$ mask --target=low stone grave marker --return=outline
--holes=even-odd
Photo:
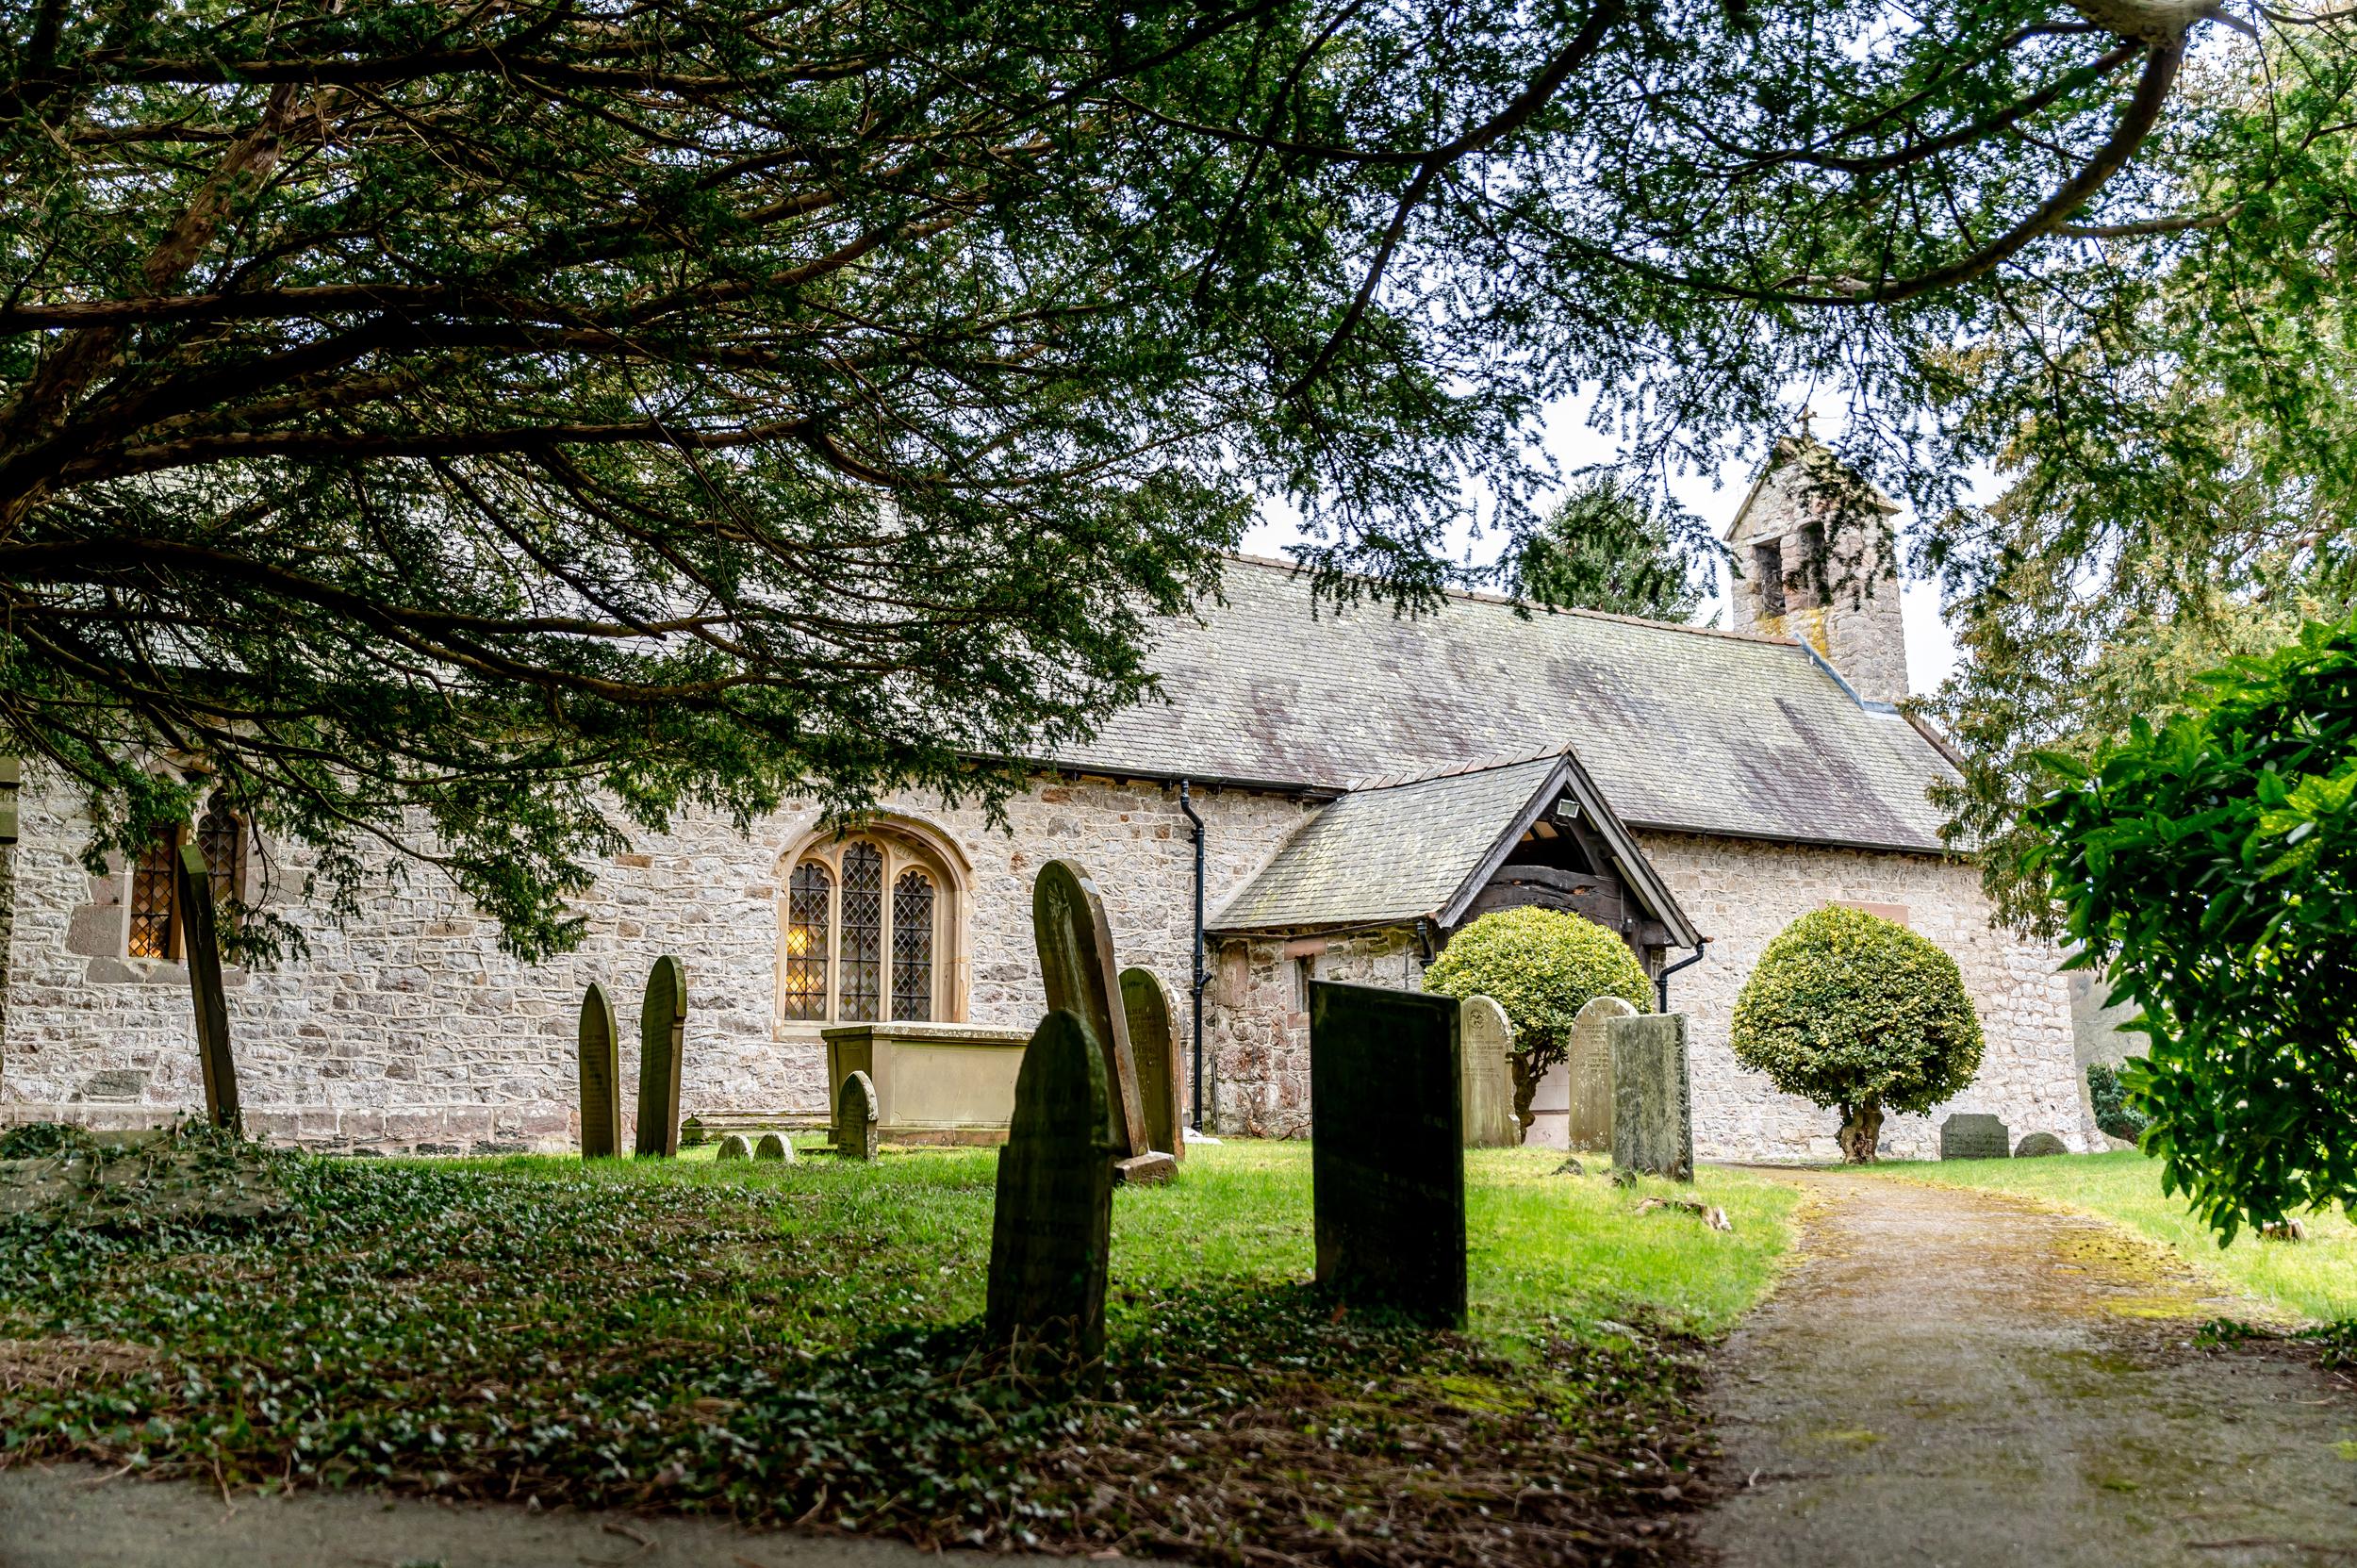
[[[680,1145],[683,1148],[700,1147],[708,1141],[705,1126],[699,1117],[691,1115],[681,1121]]]
[[[1957,1113],[1945,1117],[1940,1129],[1940,1159],[1948,1160],[2008,1158],[2010,1150],[2008,1131],[2002,1119],[1993,1114]]]
[[[865,1162],[876,1159],[878,1137],[878,1110],[875,1087],[865,1072],[856,1070],[847,1076],[836,1094],[833,1147],[836,1155]]]
[[[1149,1147],[1169,1153],[1175,1161],[1183,1160],[1183,1081],[1173,1024],[1173,1009],[1169,990],[1158,975],[1141,967],[1122,969],[1119,978],[1124,1012],[1139,1080],[1140,1097]]]
[[[749,1160],[753,1154],[748,1140],[741,1134],[732,1133],[721,1138],[715,1157],[720,1161]]]
[[[1143,1098],[1115,964],[1113,945],[1101,900],[1087,874],[1077,863],[1059,859],[1043,866],[1033,884],[1033,929],[1049,1010],[1070,1012],[1097,1047],[1105,1062],[1116,1179],[1133,1182],[1167,1181],[1176,1165],[1172,1154],[1153,1148],[1146,1125]]]
[[[1512,1063],[1512,1026],[1501,1007],[1493,999],[1476,995],[1461,1002],[1459,1026],[1463,1078],[1463,1143],[1467,1147],[1512,1147],[1522,1142],[1522,1128],[1515,1114]]]
[[[1607,1023],[1613,1088],[1612,1161],[1619,1170],[1692,1180],[1693,1169],[1687,1019],[1683,1014],[1616,1016]]]
[[[1574,1017],[1565,1066],[1570,1105],[1567,1147],[1571,1151],[1609,1155],[1613,1146],[1614,1084],[1609,1032],[1612,1020],[1638,1016],[1636,1008],[1621,997],[1607,996],[1591,999]]]
[[[677,1155],[684,1028],[688,1001],[684,966],[674,955],[659,957],[650,974],[642,1004],[636,1135],[635,1148],[637,1157],[669,1158]]]
[[[789,1164],[796,1163],[792,1143],[782,1135],[773,1131],[764,1135],[752,1152],[756,1160],[780,1162]]]
[[[210,869],[198,844],[185,843],[179,846],[174,870],[176,888],[175,911],[180,921],[183,953],[191,989],[202,1081],[207,1118],[215,1126],[241,1133],[242,1122],[222,972]]]
[[[1101,1048],[1071,1013],[1050,1011],[1027,1047],[1019,1073],[1009,1137],[998,1157],[985,1325],[989,1344],[1004,1348],[1016,1362],[1041,1374],[1070,1373],[1102,1357],[1113,1177],[1110,1099]]]
[[[620,1153],[622,1137],[618,1023],[611,998],[602,983],[592,982],[585,993],[578,1027],[579,1100],[582,1153],[585,1159],[614,1157]]]
[[[2049,1157],[2069,1154],[2068,1147],[2058,1135],[2040,1131],[2025,1135],[2012,1152],[2014,1157],[2022,1159]]]
[[[1390,1308],[1428,1322],[1460,1327],[1465,1319],[1467,1279],[1459,1004],[1452,998],[1333,982],[1310,982],[1312,1164],[1317,1279],[1346,1304]]]

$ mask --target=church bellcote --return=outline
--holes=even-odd
[[[1898,505],[1843,468],[1830,450],[1805,433],[1778,439],[1766,468],[1742,503],[1725,537],[1740,575],[1732,585],[1730,625],[1737,631],[1805,640],[1832,665],[1865,701],[1898,702],[1909,692],[1898,580],[1892,570],[1888,520]]]

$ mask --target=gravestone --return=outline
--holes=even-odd
[[[1940,1131],[1940,1159],[1948,1160],[2008,1158],[2010,1148],[2008,1130],[1999,1116],[1984,1114],[1953,1114],[1943,1120]]]
[[[1084,870],[1074,862],[1059,859],[1043,865],[1033,886],[1033,929],[1049,1010],[1070,1012],[1096,1045],[1106,1065],[1110,1120],[1117,1180],[1146,1183],[1168,1180],[1176,1164],[1171,1154],[1154,1149],[1146,1131],[1135,1061],[1122,1004],[1113,942],[1101,899]]]
[[[1510,1147],[1520,1145],[1522,1130],[1515,1114],[1512,1065],[1512,1028],[1501,1006],[1490,997],[1475,996],[1461,1002],[1459,1027],[1462,1061],[1463,1143],[1466,1147]]]
[[[2049,1157],[2069,1154],[2068,1147],[2057,1135],[2047,1132],[2033,1132],[2025,1136],[2014,1150],[2014,1157],[2022,1159]]]
[[[1604,996],[1591,999],[1574,1018],[1565,1066],[1570,1105],[1567,1147],[1572,1151],[1609,1155],[1612,1146],[1614,1081],[1608,1033],[1612,1019],[1639,1016],[1636,1008],[1621,997]]]
[[[579,1098],[582,1155],[586,1159],[618,1156],[622,1137],[619,1079],[618,1031],[611,998],[601,983],[591,982],[585,994],[578,1025]]]
[[[720,1161],[749,1160],[752,1157],[751,1146],[742,1134],[731,1133],[721,1139],[717,1148],[716,1158]]]
[[[866,1073],[856,1069],[845,1079],[836,1095],[833,1146],[836,1155],[865,1162],[876,1159],[878,1137],[878,1109],[874,1085]]]
[[[792,1143],[775,1131],[764,1135],[754,1149],[753,1156],[756,1160],[780,1162],[789,1164],[796,1163]]]
[[[708,1141],[704,1125],[699,1117],[691,1115],[681,1122],[680,1144],[683,1148],[700,1147]]]
[[[241,1132],[241,1113],[230,1040],[209,868],[198,845],[189,843],[179,846],[175,865],[176,894],[175,908],[181,921],[182,947],[191,990],[202,1080],[207,1118],[215,1126]]]
[[[1018,1074],[1009,1137],[998,1157],[986,1312],[988,1343],[1008,1349],[1015,1360],[1049,1371],[1085,1366],[1102,1357],[1113,1181],[1110,1099],[1101,1050],[1071,1013],[1050,1011],[1027,1046]]]
[[[1393,1309],[1427,1322],[1461,1327],[1465,1317],[1467,1279],[1459,1005],[1448,997],[1314,981],[1310,986],[1313,1200],[1318,1281],[1347,1304]]]
[[[678,1149],[682,1070],[687,996],[684,966],[676,956],[665,955],[657,960],[650,974],[642,1002],[635,1154],[640,1158],[675,1156]]]
[[[1687,1015],[1679,1014],[1614,1017],[1607,1024],[1613,1088],[1611,1158],[1618,1170],[1691,1180],[1693,1172]]]
[[[1183,1159],[1183,1080],[1173,1025],[1173,1010],[1169,990],[1158,975],[1140,967],[1122,969],[1119,978],[1124,1013],[1137,1072],[1148,1147],[1168,1152],[1175,1161]]]

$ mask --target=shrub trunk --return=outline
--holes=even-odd
[[[1513,1051],[1509,1056],[1513,1084],[1513,1112],[1518,1123],[1517,1142],[1526,1141],[1528,1131],[1535,1118],[1532,1110],[1536,1090],[1551,1063],[1538,1060],[1539,1052]]]
[[[1862,1164],[1875,1163],[1883,1114],[1878,1098],[1869,1098],[1854,1104],[1844,1102],[1840,1107],[1842,1121],[1838,1139],[1846,1163]]]

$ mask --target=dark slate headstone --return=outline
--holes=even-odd
[[[2002,1119],[1992,1114],[1952,1114],[1943,1121],[1940,1131],[1940,1159],[1947,1160],[1997,1159],[2008,1157],[2010,1148],[2008,1131]]]
[[[1109,1096],[1101,1051],[1072,1013],[1055,1010],[1044,1019],[1026,1048],[1018,1073],[1009,1135],[998,1161],[986,1311],[988,1342],[1044,1370],[1086,1366],[1102,1357],[1113,1177]]]
[[[1312,1163],[1317,1279],[1347,1304],[1390,1308],[1428,1322],[1461,1327],[1466,1313],[1467,1281],[1459,1009],[1454,998],[1332,982],[1310,982]]]
[[[763,1135],[753,1152],[755,1160],[795,1163],[795,1157],[792,1144],[781,1134],[773,1131]]]
[[[175,870],[176,911],[180,918],[183,951],[192,994],[201,1073],[208,1120],[215,1126],[241,1132],[241,1113],[231,1046],[219,948],[210,870],[198,845],[186,842],[179,847]]]
[[[742,1134],[731,1133],[721,1138],[715,1157],[720,1161],[738,1161],[751,1158],[752,1150],[748,1141]]]
[[[1159,976],[1139,966],[1122,970],[1119,977],[1122,1000],[1139,1081],[1140,1097],[1150,1148],[1169,1153],[1175,1161],[1183,1158],[1181,1079],[1169,990]]]
[[[585,1159],[618,1156],[621,1150],[621,1120],[618,1024],[611,998],[601,983],[592,982],[585,993],[578,1027],[578,1085],[582,1152]]]
[[[1673,1014],[1614,1017],[1607,1026],[1613,1085],[1612,1160],[1619,1170],[1692,1180],[1693,1165],[1686,1015]]]
[[[866,1072],[855,1070],[846,1077],[836,1095],[833,1146],[837,1155],[865,1162],[876,1159],[878,1140],[878,1112],[876,1091]]]
[[[2047,1132],[2033,1132],[2022,1138],[2013,1152],[2015,1158],[2038,1158],[2069,1154],[2068,1147],[2057,1135]]]
[[[684,966],[676,956],[664,955],[653,965],[643,995],[635,1153],[639,1157],[674,1157],[678,1150],[683,1049],[687,997]]]
[[[1169,1152],[1154,1149],[1146,1130],[1135,1060],[1128,1030],[1109,922],[1094,883],[1076,862],[1059,859],[1043,866],[1033,884],[1033,932],[1049,1010],[1070,1012],[1096,1045],[1107,1067],[1109,1122],[1119,1180],[1145,1182],[1167,1180],[1175,1164]]]

